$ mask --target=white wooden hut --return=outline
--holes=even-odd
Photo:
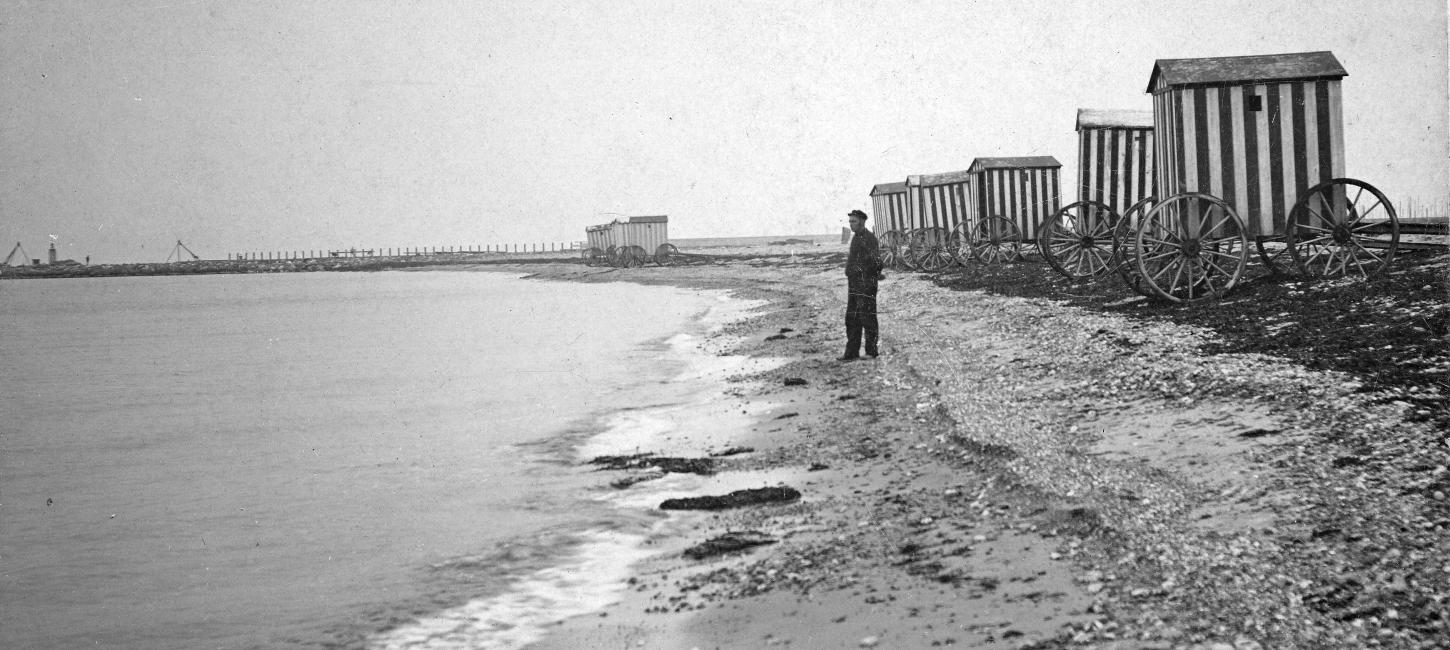
[[[648,254],[654,254],[659,246],[667,242],[667,216],[660,215],[656,216],[632,216],[623,221],[616,221],[611,224],[619,232],[617,245],[624,246],[640,246]]]
[[[615,233],[611,224],[602,224],[586,227],[586,242],[588,248],[598,249],[600,251],[606,251],[609,247],[617,245],[614,237]]]

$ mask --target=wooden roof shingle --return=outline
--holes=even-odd
[[[957,171],[933,174],[926,174],[910,177],[908,183],[920,186],[935,186],[961,182],[966,181],[970,178],[971,172],[967,170]]]
[[[1075,130],[1081,130],[1085,128],[1154,128],[1154,116],[1152,110],[1107,109],[1094,109],[1078,108]]]
[[[1027,157],[987,157],[974,159],[968,171],[974,173],[989,169],[1061,168],[1061,163],[1051,156],[1029,156]]]
[[[1205,84],[1246,84],[1250,83],[1323,79],[1338,79],[1348,75],[1331,51],[1244,56],[1183,59],[1160,59],[1155,62],[1146,92],[1153,92],[1157,89]]]

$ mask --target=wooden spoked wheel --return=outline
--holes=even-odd
[[[1314,186],[1295,205],[1290,214],[1286,230],[1286,241],[1297,270],[1309,276],[1358,275],[1367,279],[1386,273],[1397,251],[1399,239],[1399,221],[1393,205],[1380,191],[1367,183],[1354,179],[1336,178]]]
[[[1248,240],[1242,220],[1233,208],[1221,199],[1202,193],[1177,194],[1156,206],[1138,223],[1135,240],[1136,264],[1143,281],[1155,295],[1173,302],[1190,303],[1222,297],[1238,283],[1247,262]]]
[[[901,263],[901,249],[904,245],[902,233],[896,230],[888,230],[880,235],[878,239],[878,250],[883,268],[896,269]]]
[[[1038,246],[1049,265],[1064,276],[1075,279],[1092,277],[1111,271],[1113,267],[1113,233],[1118,217],[1108,206],[1096,201],[1080,201],[1062,208],[1039,227]]]
[[[656,248],[653,260],[656,265],[662,266],[680,261],[678,248],[674,245],[669,243],[663,243]]]
[[[972,258],[972,229],[971,222],[964,220],[956,225],[950,232],[947,245],[949,253],[959,266],[965,266]]]
[[[592,247],[585,249],[582,253],[583,262],[588,266],[597,266],[605,261],[605,256],[604,251],[596,247]]]
[[[902,245],[899,248],[899,264],[903,267],[910,270],[920,270],[920,265],[915,256],[911,243],[913,241],[917,229],[907,229],[903,231]]]
[[[642,266],[649,260],[649,256],[643,247],[636,245],[628,245],[621,248],[620,255],[621,261],[620,266],[626,268],[636,268]]]
[[[971,247],[973,257],[983,264],[991,265],[1015,261],[1020,258],[1020,244],[1022,237],[1020,229],[1015,223],[998,215],[978,221],[974,229]]]
[[[620,267],[620,250],[618,247],[611,245],[605,249],[605,262],[612,267]]]
[[[939,272],[952,264],[953,260],[948,249],[949,234],[946,228],[938,227],[928,227],[914,231],[911,243],[912,255],[921,270],[929,272]]]
[[[1142,276],[1138,273],[1136,256],[1136,229],[1141,220],[1156,204],[1156,197],[1147,197],[1130,206],[1118,220],[1113,232],[1114,269],[1127,286],[1141,295],[1150,297],[1155,295],[1142,280]]]
[[[1274,276],[1289,276],[1295,273],[1296,269],[1290,248],[1284,237],[1273,237],[1259,236],[1254,238],[1254,245],[1258,256],[1267,271]]]

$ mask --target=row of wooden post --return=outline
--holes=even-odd
[[[512,244],[454,247],[420,247],[361,249],[354,248],[334,250],[280,251],[228,253],[228,260],[279,260],[324,259],[352,257],[382,257],[482,253],[517,253],[567,251],[579,250],[580,244],[576,242],[548,242],[529,244]]]

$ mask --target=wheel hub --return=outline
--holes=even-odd
[[[1187,257],[1197,258],[1201,250],[1200,242],[1195,239],[1185,240],[1182,246],[1182,254]]]
[[[1345,245],[1349,243],[1352,239],[1348,226],[1341,224],[1335,226],[1332,234],[1334,241],[1338,244]]]
[[[1080,241],[1083,247],[1090,248],[1095,246],[1095,239],[1092,235],[1088,235],[1081,237]]]

